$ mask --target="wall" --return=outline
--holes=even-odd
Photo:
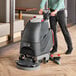
[[[10,0],[0,0],[0,22],[9,22],[9,11],[10,13],[9,5],[10,7],[9,2]]]
[[[16,0],[16,8],[37,8],[38,10],[36,11],[32,11],[32,13],[38,13],[38,12],[39,8],[40,8],[40,4],[42,0]],[[29,13],[31,13],[30,11]]]
[[[67,0],[67,4],[68,16],[68,23],[70,23],[75,24],[76,22],[76,0]]]

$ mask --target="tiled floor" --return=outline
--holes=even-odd
[[[42,64],[40,65],[40,69],[33,71],[27,71],[21,70],[16,68],[15,60],[17,60],[19,55],[19,52],[20,42],[13,44],[10,45],[4,48],[1,48],[0,51],[1,51],[0,54],[0,76],[76,76],[76,26],[72,26],[74,27],[70,27],[69,30],[70,33],[72,38],[73,46],[74,47],[73,51],[71,55],[66,55],[64,54],[66,50],[66,46],[62,33],[60,32],[57,33],[58,37],[58,46],[59,44],[58,48],[58,52],[55,54],[60,53],[61,55],[61,65],[58,65],[50,61],[46,64]]]

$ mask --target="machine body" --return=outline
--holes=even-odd
[[[19,60],[15,63],[17,63],[17,67],[21,69],[26,69],[27,70],[34,69],[38,68],[41,62],[44,62],[45,63],[49,61],[50,55],[50,49],[52,48],[53,44],[53,37],[51,29],[48,28],[49,22],[48,23],[49,15],[48,11],[47,10],[45,14],[44,12],[43,18],[38,18],[34,17],[31,19],[29,21],[26,25],[24,29],[24,31],[22,31],[22,34],[20,48],[20,53]]]

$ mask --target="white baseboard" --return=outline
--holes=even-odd
[[[0,37],[0,43],[7,41],[8,41],[8,36],[2,36],[4,37]],[[21,37],[21,32],[16,32],[18,33],[14,33],[14,39],[18,37],[22,38]]]

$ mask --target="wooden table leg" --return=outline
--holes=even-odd
[[[19,10],[19,19],[22,19],[22,12],[23,11]]]

